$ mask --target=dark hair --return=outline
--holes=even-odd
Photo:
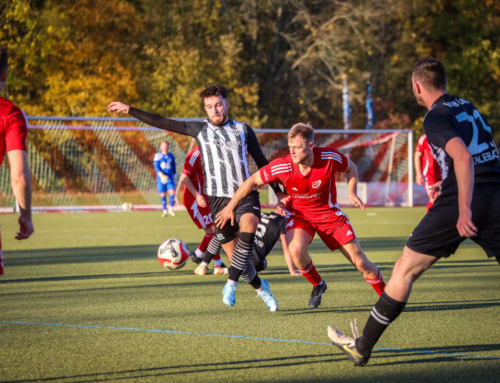
[[[8,56],[6,51],[1,45],[0,47],[0,74],[2,74],[7,70],[8,66]]]
[[[430,58],[419,61],[415,66],[413,72],[413,76],[414,80],[419,82],[428,90],[446,90],[446,77],[445,68],[443,64],[439,60]]]
[[[289,132],[288,133],[288,140],[290,140],[294,138],[294,137],[298,135],[305,139],[308,142],[314,142],[314,130],[312,126],[308,124],[300,123],[296,123],[298,124],[293,125]]]
[[[199,95],[202,99],[213,96],[217,96],[221,95],[223,98],[227,100],[227,91],[226,87],[220,84],[211,84],[206,87]]]

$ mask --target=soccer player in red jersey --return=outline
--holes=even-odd
[[[17,240],[27,239],[34,231],[31,215],[31,174],[26,150],[27,124],[25,115],[21,110],[11,102],[4,98],[0,97],[0,166],[6,153],[7,154],[10,166],[12,189],[19,205],[21,214],[18,220],[20,229],[16,236]],[[7,80],[7,75],[8,59],[6,51],[0,46],[0,92],[4,87]],[[0,238],[0,275],[4,274],[1,240]]]
[[[314,146],[314,131],[310,125],[300,123],[293,126],[288,134],[290,154],[275,160],[255,173],[241,185],[228,205],[216,218],[216,225],[224,225],[229,219],[233,220],[233,211],[241,199],[251,192],[255,187],[266,183],[277,182],[285,186],[289,196],[286,201],[287,223],[286,241],[295,264],[303,276],[314,286],[309,303],[309,308],[316,308],[321,302],[321,297],[327,286],[317,271],[308,252],[308,247],[316,232],[331,251],[339,250],[363,275],[367,282],[371,284],[378,295],[382,294],[385,284],[377,266],[368,260],[362,250],[348,218],[341,210],[336,201],[335,173],[346,172],[350,202],[364,210],[364,205],[357,195],[357,170],[355,164],[340,153],[333,149]]]
[[[215,234],[215,229],[210,209],[207,203],[209,197],[203,194],[204,176],[201,161],[201,153],[197,145],[187,155],[181,176],[179,180],[180,185],[184,184],[183,200],[183,204],[186,208],[191,218],[196,225],[206,233],[204,238],[196,250],[190,254],[190,259],[199,265],[203,259],[203,254],[206,252],[210,242]],[[221,260],[218,251],[213,259],[214,263],[214,274],[219,275],[228,274],[228,269]],[[194,272],[199,275],[206,275],[207,268],[205,266],[201,268],[197,267]]]
[[[437,196],[433,191],[435,188],[439,186],[442,179],[440,171],[439,163],[434,159],[433,154],[428,142],[426,134],[424,134],[419,138],[414,157],[416,176],[416,182],[420,187],[423,183],[430,200],[427,205],[427,212],[432,207]]]

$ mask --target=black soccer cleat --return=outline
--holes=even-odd
[[[311,296],[309,300],[309,305],[308,307],[312,309],[318,307],[321,303],[322,294],[327,290],[327,285],[325,281],[323,281],[323,283],[319,285],[313,287],[313,292],[312,290]]]
[[[356,347],[356,338],[358,338],[357,325],[354,325],[353,331],[355,338],[348,337],[341,332],[335,328],[331,326],[328,327],[328,335],[332,342],[332,344],[336,346],[345,353],[348,357],[354,364],[354,366],[358,366],[363,367],[369,362],[370,354],[364,356]],[[351,322],[351,328],[353,325]]]
[[[199,265],[203,260],[203,258],[197,257],[195,252],[192,252],[189,257],[190,259],[190,260]]]

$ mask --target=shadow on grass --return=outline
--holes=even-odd
[[[185,364],[181,364],[174,366],[168,366],[108,372],[89,374],[73,375],[33,379],[19,380],[0,381],[0,383],[21,383],[65,380],[72,379],[83,379],[87,378],[89,380],[77,380],[80,382],[92,382],[122,379],[144,379],[163,376],[180,375],[187,374],[237,370],[245,370],[266,368],[287,367],[303,365],[309,365],[313,363],[327,363],[332,362],[332,354],[327,354],[296,356],[262,359],[247,360],[226,362],[220,361],[216,363]]]
[[[411,312],[442,311],[468,310],[475,309],[481,309],[500,306],[500,299],[489,299],[485,300],[461,301],[426,302],[414,303],[410,302],[405,309],[404,313]],[[369,311],[373,308],[373,305],[358,305],[356,306],[324,308],[311,309],[307,308],[299,309],[280,309],[280,313],[285,316],[302,315],[311,315],[329,313],[354,313],[361,312],[365,313]],[[374,299],[374,305],[376,302]]]
[[[372,354],[372,358],[378,362],[370,363],[373,367],[378,367],[402,364],[429,363],[449,362],[458,360],[462,362],[469,361],[485,361],[489,360],[493,362],[498,363],[497,359],[487,359],[487,355],[482,355],[482,358],[478,357],[477,353],[500,351],[500,344],[482,344],[478,345],[467,345],[457,346],[435,347],[429,347],[409,349],[388,350],[380,349],[376,349]],[[378,363],[379,359],[386,358],[409,358],[413,358],[409,360],[407,359],[400,361],[393,361],[386,363]],[[422,355],[427,355],[423,359]]]

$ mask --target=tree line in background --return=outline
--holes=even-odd
[[[449,92],[471,101],[487,116],[498,141],[500,132],[500,2],[493,0],[311,0],[168,0],[81,0],[74,2],[47,0],[3,0],[0,4],[0,42],[9,51],[10,63],[9,82],[4,94],[32,115],[73,116],[109,116],[106,109],[110,101],[119,100],[168,117],[194,117],[205,116],[198,93],[208,83],[221,82],[230,89],[230,116],[247,122],[255,128],[288,128],[297,121],[310,122],[316,128],[342,128],[342,77],[347,76],[352,106],[352,128],[364,128],[367,81],[372,83],[376,128],[415,128],[420,131],[425,110],[415,103],[411,87],[411,74],[414,64],[422,58],[435,57],[443,61],[447,68]]]

